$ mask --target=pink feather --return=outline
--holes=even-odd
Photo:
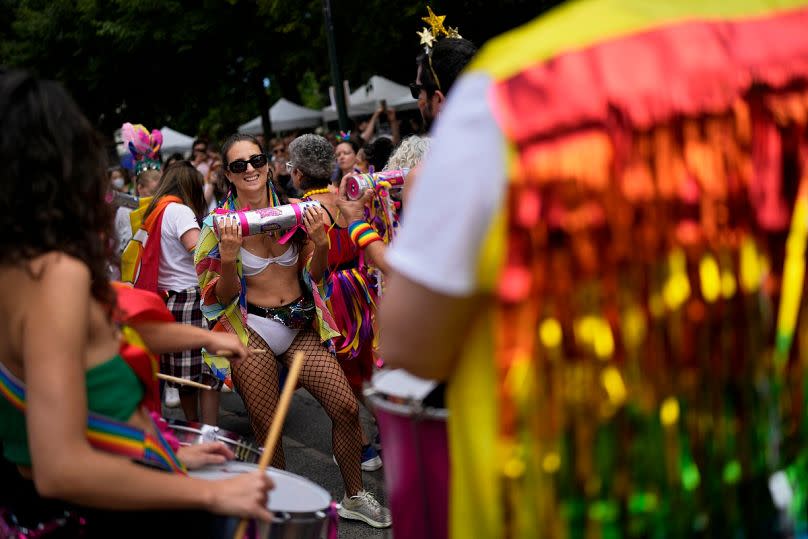
[[[122,140],[128,147],[128,143],[134,141],[134,125],[128,122],[123,124],[121,131]]]

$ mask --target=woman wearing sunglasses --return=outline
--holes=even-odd
[[[329,245],[321,210],[310,207],[302,217],[309,238],[299,230],[288,244],[279,242],[279,234],[269,233],[243,237],[239,223],[219,224],[219,237],[214,233],[211,216],[204,222],[196,253],[197,273],[202,291],[202,310],[207,319],[217,321],[213,331],[228,331],[237,334],[244,344],[261,351],[229,366],[223,358],[210,358],[211,369],[228,385],[233,384],[243,398],[256,439],[264,440],[279,400],[279,377],[281,365],[289,365],[295,352],[303,351],[306,355],[299,382],[317,399],[331,419],[333,451],[343,478],[346,495],[342,505],[349,508],[343,515],[379,527],[390,526],[389,512],[364,491],[360,467],[360,430],[357,401],[331,350],[331,339],[340,336],[321,298],[317,283],[322,283],[327,263]],[[279,198],[271,181],[267,157],[258,141],[253,136],[238,134],[230,137],[222,146],[223,166],[231,191],[222,208],[228,210],[266,208],[288,202]],[[272,458],[272,466],[285,468],[284,452],[280,444]],[[333,150],[330,155],[325,174],[328,179],[333,163]]]

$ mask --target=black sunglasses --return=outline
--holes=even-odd
[[[413,99],[418,99],[420,94],[421,90],[424,89],[424,86],[415,82],[410,82],[409,86]]]
[[[267,165],[268,159],[265,154],[258,154],[250,157],[249,160],[237,160],[228,164],[228,170],[233,173],[242,173],[246,171],[248,163],[255,169],[261,168]]]

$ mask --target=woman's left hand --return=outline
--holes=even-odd
[[[313,206],[307,208],[303,215],[303,223],[311,240],[319,247],[328,247],[328,237],[325,228],[324,216],[325,212],[320,208]]]
[[[234,454],[223,442],[206,442],[204,443],[181,447],[176,453],[178,458],[185,466],[189,470],[196,469],[211,464],[221,464],[236,457]]]

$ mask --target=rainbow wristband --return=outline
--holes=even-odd
[[[376,231],[366,222],[362,220],[353,221],[349,226],[349,231],[351,239],[355,245],[363,249],[375,241],[381,241],[382,239]]]

